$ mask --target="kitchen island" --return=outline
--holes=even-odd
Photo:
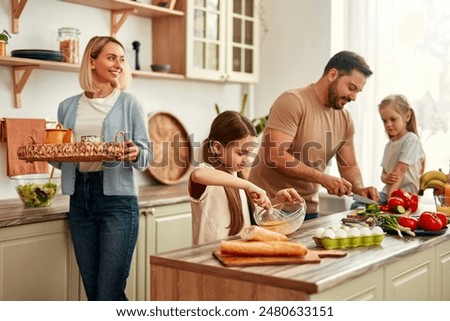
[[[311,300],[450,300],[450,234],[447,230],[444,234],[432,236],[400,237],[393,235],[386,235],[381,246],[361,247],[345,250],[348,254],[342,258],[323,258],[318,264],[252,266],[248,267],[225,267],[212,255],[213,251],[219,249],[219,242],[190,247],[150,256],[151,274],[151,300]],[[301,242],[311,249],[318,250],[312,238],[315,228],[338,225],[349,212],[342,212],[307,221],[302,226],[299,230],[290,236],[293,242]]]

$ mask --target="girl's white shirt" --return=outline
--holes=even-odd
[[[419,178],[421,174],[421,169],[425,156],[421,143],[417,135],[413,132],[409,132],[396,141],[391,140],[386,144],[381,165],[386,172],[389,173],[393,171],[398,162],[402,162],[408,165],[408,169],[404,176],[400,187],[406,191],[412,193],[417,194],[419,187]],[[387,184],[383,188],[383,192],[387,193]]]
[[[221,240],[229,237],[228,235],[231,216],[227,197],[223,186],[216,186],[208,185],[199,199],[191,198],[192,219],[193,245]],[[247,198],[244,190],[240,189],[239,193],[242,205],[244,221],[244,226],[251,226],[250,216],[250,212],[248,207]],[[210,165],[202,162],[198,167],[207,168],[213,171],[217,170]],[[237,177],[237,172],[233,174]],[[212,171],[211,175],[215,175]]]

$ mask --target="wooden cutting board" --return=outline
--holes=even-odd
[[[216,250],[212,252],[213,256],[219,260],[224,266],[233,267],[259,266],[266,265],[300,264],[315,264],[320,263],[321,259],[326,257],[339,258],[345,257],[347,254],[347,252],[339,250],[308,250],[308,252],[305,256],[301,257],[248,257],[236,256],[222,255],[220,250]]]
[[[148,168],[148,172],[159,182],[167,185],[171,185],[180,182],[190,169],[193,152],[193,147],[188,133],[181,121],[173,115],[167,112],[156,112],[148,115],[148,126],[149,136],[153,149],[153,163]]]

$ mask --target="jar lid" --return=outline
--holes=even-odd
[[[63,28],[59,28],[58,31],[60,33],[75,33],[76,35],[80,35],[81,33],[79,29],[72,27],[61,27]]]

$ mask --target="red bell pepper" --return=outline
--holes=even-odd
[[[417,210],[418,206],[418,195],[410,193],[407,192],[402,189],[398,189],[393,192],[392,191],[391,197],[397,197],[401,198],[404,202],[404,207],[411,210],[411,212],[415,212]]]
[[[413,217],[401,216],[398,220],[398,222],[401,226],[409,228],[413,231],[418,228],[419,222],[419,221]]]
[[[416,212],[418,208],[418,202],[419,204],[418,195],[416,194],[411,194],[410,193],[411,197],[410,209],[412,213]]]
[[[389,209],[394,209],[398,206],[406,207],[403,199],[399,197],[394,196],[390,198],[389,199],[387,203]]]

